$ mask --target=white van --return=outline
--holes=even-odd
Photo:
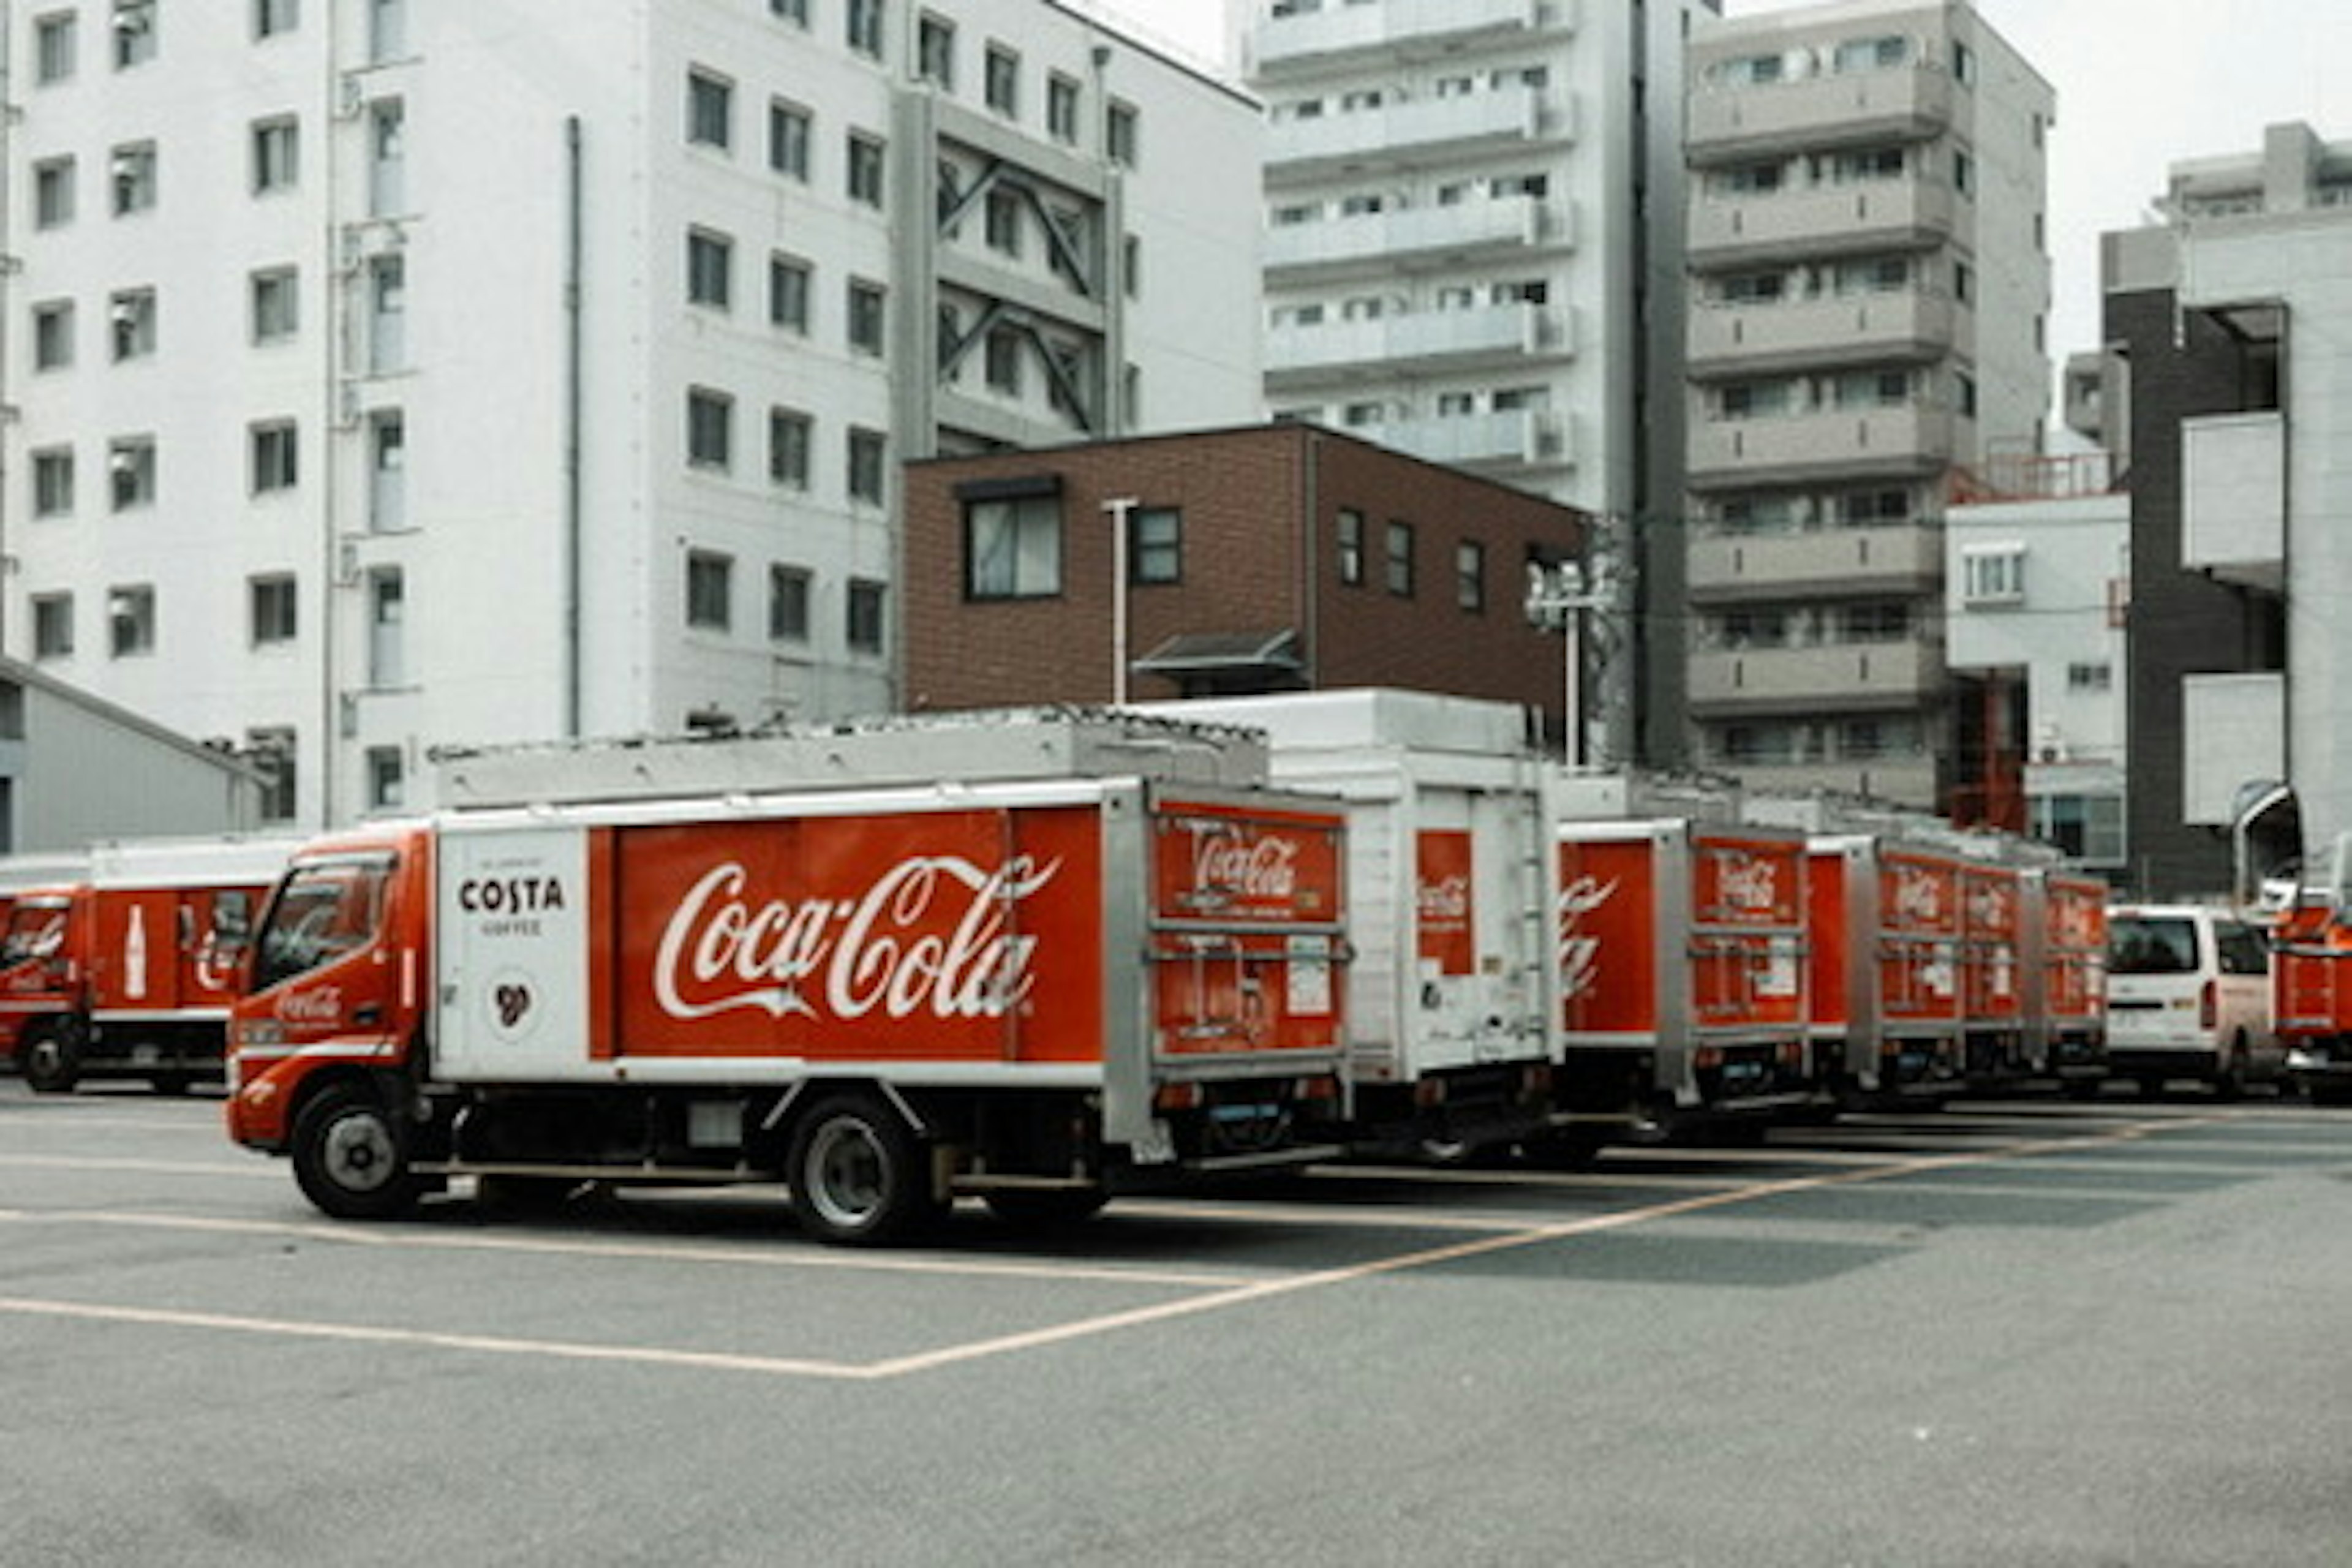
[[[2143,1091],[2152,1093],[2168,1079],[2194,1079],[2231,1095],[2252,1081],[2284,1082],[2285,1052],[2273,1027],[2269,954],[2261,932],[2221,909],[2191,905],[2126,905],[2109,909],[2106,987],[2108,1057],[2113,1075],[2137,1079]]]

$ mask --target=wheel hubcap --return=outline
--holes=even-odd
[[[826,1122],[814,1136],[804,1174],[809,1182],[808,1202],[828,1223],[852,1228],[867,1222],[881,1206],[885,1198],[884,1161],[868,1130],[855,1121],[838,1121]]]
[[[389,1131],[378,1119],[367,1116],[354,1116],[339,1121],[330,1129],[325,1141],[325,1164],[339,1184],[354,1191],[373,1191],[383,1185],[394,1174],[395,1153]]]

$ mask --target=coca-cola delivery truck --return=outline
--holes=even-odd
[[[2024,951],[2029,1068],[2035,1075],[2055,1078],[2075,1094],[2095,1093],[2109,1073],[2105,1016],[2107,886],[2095,876],[2048,867],[2026,868],[2022,880]]]
[[[1959,967],[1962,1026],[1963,1077],[1981,1088],[2022,1079],[2028,1071],[2023,868],[1963,858],[1956,864],[1960,913]]]
[[[265,894],[286,863],[291,839],[260,837],[215,839],[130,841],[93,846],[79,880],[16,891],[0,946],[0,1046],[37,1092],[64,1092],[86,1078],[142,1078],[167,1092],[221,1073],[226,1022],[243,943]]]
[[[1848,1100],[1950,1092],[1963,1086],[1962,1008],[1958,972],[1961,923],[1958,861],[1943,850],[1869,834],[1832,834],[1811,839],[1809,876],[1811,995],[1814,1038],[1834,1093]]]
[[[1602,1104],[1630,1087],[1639,1111],[1663,1128],[1727,1116],[1752,1121],[1804,1107],[1819,1094],[1808,1044],[1806,946],[1806,842],[1802,835],[1775,828],[1681,817],[1618,821],[1569,817],[1556,822],[1558,868],[1557,921],[1564,1027],[1579,1100]]]
[[[1319,799],[1160,775],[1214,751],[1213,736],[1129,717],[1040,716],[719,743],[464,759],[445,770],[441,799],[498,801],[319,841],[297,854],[258,928],[249,992],[236,1007],[229,1127],[240,1142],[289,1158],[303,1193],[330,1215],[361,1217],[400,1213],[431,1185],[464,1174],[540,1196],[583,1183],[784,1181],[805,1230],[832,1243],[889,1240],[971,1191],[1015,1218],[1076,1215],[1113,1194],[1335,1153],[1348,912],[1342,814]],[[667,793],[691,780],[802,780],[800,790],[700,795]]]
[[[1548,1026],[1555,987],[1545,933],[1550,881],[1544,859],[1548,763],[1532,747],[1525,711],[1511,705],[1395,689],[1353,689],[1148,705],[1157,715],[1241,727],[1264,739],[1274,783],[1334,799],[1347,813],[1349,900],[1346,1079],[1351,1146],[1359,1152],[1451,1155],[1549,1136],[1566,1123],[1554,1100],[1557,1031]]]

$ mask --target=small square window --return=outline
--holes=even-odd
[[[111,331],[112,358],[118,363],[152,356],[157,347],[157,300],[153,289],[137,289],[120,291],[110,298],[110,321]]]
[[[689,143],[726,151],[731,147],[732,84],[724,79],[698,68],[688,72],[687,138]]]
[[[954,84],[955,31],[953,24],[943,18],[926,14],[919,18],[918,26],[918,76],[935,84],[944,90],[952,91]]]
[[[114,63],[117,68],[129,68],[153,59],[157,52],[156,0],[114,0],[111,25],[114,46]]]
[[[1337,514],[1335,528],[1336,564],[1339,581],[1347,585],[1361,585],[1365,581],[1366,519],[1361,511],[1342,508]]]
[[[687,290],[689,303],[721,310],[730,310],[731,302],[732,244],[727,237],[708,230],[689,230],[687,240]]]
[[[688,552],[686,617],[689,627],[724,632],[731,627],[731,601],[732,557],[715,552],[695,550]]]
[[[36,229],[53,229],[72,222],[76,210],[76,163],[71,156],[46,159],[33,164],[34,201],[34,223]]]
[[[64,368],[72,364],[75,355],[75,309],[71,300],[51,300],[33,307],[33,340],[34,367],[37,371]]]
[[[810,178],[810,151],[813,131],[810,112],[797,106],[772,100],[770,107],[769,142],[769,161],[772,170],[805,184]]]
[[[152,504],[156,496],[156,451],[152,437],[119,437],[109,444],[109,484],[111,510],[118,512]]]
[[[987,106],[992,110],[1008,118],[1017,118],[1019,108],[1020,60],[1018,55],[1002,46],[992,45],[986,53],[984,90]]]
[[[253,30],[256,39],[265,39],[292,32],[298,27],[299,20],[299,0],[253,0]]]
[[[1139,586],[1173,584],[1181,580],[1182,513],[1180,509],[1165,507],[1139,508],[1129,513],[1130,537],[1129,564],[1129,584]]]
[[[845,0],[845,41],[852,51],[870,58],[881,59],[884,50],[884,0]]]
[[[69,658],[74,652],[74,631],[73,595],[68,593],[35,595],[31,601],[34,626],[34,652],[37,659],[45,660]]]
[[[35,22],[35,79],[37,85],[54,85],[72,79],[77,66],[78,27],[76,16],[70,12],[61,12],[37,17]]]
[[[724,471],[731,466],[732,397],[712,389],[689,388],[687,404],[688,462],[694,468]]]
[[[253,194],[260,195],[294,189],[299,182],[299,143],[298,121],[289,116],[255,121],[251,131],[251,175]]]
[[[1139,113],[1134,106],[1115,101],[1109,108],[1106,125],[1107,153],[1111,161],[1129,169],[1137,168],[1139,158]]]
[[[152,209],[158,200],[158,171],[156,148],[152,142],[140,142],[115,146],[110,156],[111,210],[115,216],[124,216]]]
[[[251,490],[257,497],[294,489],[299,481],[299,447],[297,427],[292,421],[280,420],[256,424],[250,427]]]
[[[1075,144],[1078,141],[1080,111],[1080,85],[1076,80],[1055,73],[1048,79],[1047,117],[1048,132],[1054,140],[1066,145]]]
[[[772,481],[791,489],[804,490],[809,487],[813,426],[810,416],[798,411],[777,407],[770,410],[769,435],[769,471]]]
[[[298,802],[297,732],[292,727],[272,726],[251,729],[246,733],[247,756],[262,780],[257,809],[262,823],[289,823],[296,816]]]
[[[154,589],[148,584],[110,587],[108,597],[110,655],[114,658],[138,657],[153,653],[156,635],[156,608]]]
[[[850,132],[846,143],[846,193],[851,200],[866,206],[879,208],[884,202],[884,184],[885,143],[877,138],[858,132]]]
[[[33,513],[37,518],[69,515],[75,508],[75,461],[73,450],[68,447],[45,449],[32,453]]]
[[[1484,614],[1486,603],[1486,551],[1482,542],[1465,539],[1457,542],[1455,559],[1456,606],[1466,613]]]
[[[298,273],[291,266],[256,270],[250,281],[251,327],[252,341],[257,345],[285,342],[296,338],[299,323]]]
[[[882,433],[855,426],[846,433],[847,491],[853,500],[881,505],[886,498],[886,441]]]
[[[769,278],[769,314],[771,324],[805,335],[810,328],[812,270],[807,262],[779,255],[771,257]]]
[[[847,340],[853,349],[865,354],[878,355],[884,353],[886,326],[886,292],[881,285],[859,279],[851,279],[847,287]]]
[[[1385,584],[1389,594],[1410,598],[1415,592],[1415,530],[1411,523],[1392,520],[1387,525],[1384,537]]]
[[[399,809],[405,805],[405,759],[402,748],[395,746],[370,747],[366,753],[368,799],[371,809],[387,811]]]
[[[770,0],[771,14],[778,19],[793,22],[805,28],[809,23],[809,0]]]
[[[984,237],[988,247],[1007,258],[1018,258],[1022,251],[1024,199],[1018,192],[1001,184],[990,190],[985,199],[984,215]]]
[[[863,579],[852,579],[846,587],[846,643],[853,651],[878,654],[883,651],[886,633],[885,617],[887,590],[882,583]]]
[[[796,566],[774,565],[770,568],[769,637],[772,641],[803,643],[809,641],[812,579],[809,571]]]
[[[282,646],[295,641],[299,626],[299,602],[296,579],[290,574],[271,574],[249,578],[250,636],[255,647]]]
[[[1051,597],[1063,592],[1063,516],[1058,493],[966,500],[963,520],[966,597],[973,602]]]

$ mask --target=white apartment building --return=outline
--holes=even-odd
[[[2050,299],[2044,144],[2055,105],[2050,86],[1962,0],[1842,0],[1727,22],[1694,41],[1689,62],[1689,698],[1696,762],[1769,791],[1838,788],[1937,809],[1953,781],[1942,531],[1949,476],[1997,455],[2041,452],[2051,377],[2043,330]]]
[[[887,710],[895,704],[898,463],[934,452],[1233,422],[1259,411],[1255,192],[1202,172],[1255,166],[1261,120],[1248,98],[1053,0],[39,0],[2,5],[7,25],[5,396],[5,652],[186,734],[222,739],[271,764],[269,817],[310,826],[422,803],[430,746],[624,733]]]
[[[1240,9],[1245,79],[1266,103],[1265,398],[1276,417],[1314,421],[1580,507],[1613,521],[1594,544],[1611,562],[1618,613],[1598,618],[1587,646],[1617,651],[1614,668],[1588,669],[1609,755],[1660,760],[1680,745],[1679,653],[1636,668],[1635,619],[1680,605],[1680,537],[1651,526],[1676,494],[1682,453],[1681,108],[1685,37],[1718,0],[1255,0]]]

